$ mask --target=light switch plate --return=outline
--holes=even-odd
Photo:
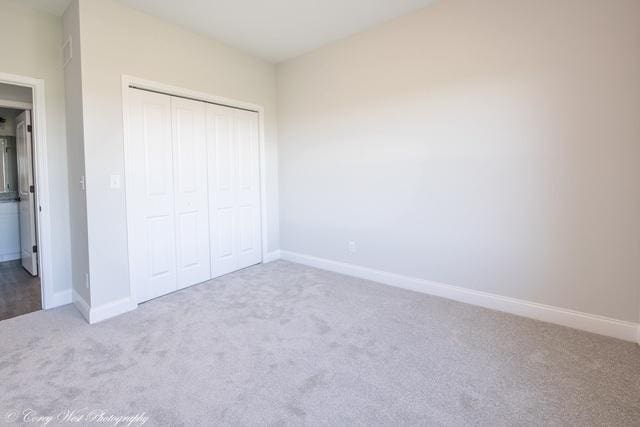
[[[110,178],[110,188],[113,189],[119,189],[120,187],[120,175],[111,175]]]

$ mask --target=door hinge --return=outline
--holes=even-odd
[[[35,253],[37,253],[37,247],[35,244],[32,248],[32,252]]]
[[[27,130],[28,132],[32,132],[32,125],[27,125]]]
[[[30,190],[29,188],[30,193],[34,193],[35,191],[34,185],[30,185]]]

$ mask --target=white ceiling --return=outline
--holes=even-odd
[[[425,6],[435,0],[181,0],[117,0],[123,4],[170,22],[178,24],[270,61],[277,62],[294,57],[340,39]],[[54,13],[61,14],[70,0],[21,0]]]

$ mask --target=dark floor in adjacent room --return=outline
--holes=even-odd
[[[28,272],[23,269],[19,260],[0,263],[0,321],[28,313],[41,310],[41,288],[39,278],[31,276]]]

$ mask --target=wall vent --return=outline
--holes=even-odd
[[[63,66],[66,66],[71,61],[72,57],[72,39],[70,35],[65,42],[62,47],[63,62]]]

